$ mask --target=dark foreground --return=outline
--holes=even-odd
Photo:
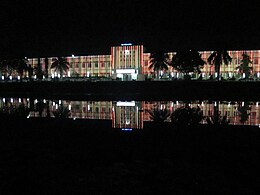
[[[1,120],[0,143],[1,158],[0,165],[0,194],[78,194],[84,192],[88,194],[260,194],[259,183],[260,179],[259,168],[260,133],[259,128],[238,126],[216,127],[205,126],[191,127],[173,127],[167,123],[158,125],[148,122],[144,124],[144,129],[131,132],[124,132],[111,128],[111,121],[98,122],[94,120],[72,120],[40,119],[10,120]]]

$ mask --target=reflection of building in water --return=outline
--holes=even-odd
[[[155,108],[162,109],[166,109],[171,113],[177,109],[186,105],[186,104],[191,107],[195,107],[199,106],[202,110],[205,117],[214,115],[214,107],[217,106],[217,102],[213,101],[194,101],[190,102],[176,101],[169,101],[151,102],[147,101],[143,102],[138,101],[126,102],[98,101],[76,101],[46,100],[23,98],[0,98],[0,113],[7,112],[11,115],[13,110],[17,109],[19,105],[23,105],[31,110],[28,117],[39,117],[40,113],[42,117],[47,117],[49,112],[50,117],[54,117],[52,112],[56,110],[61,106],[66,107],[70,110],[70,118],[102,119],[111,119],[114,128],[143,128],[143,121],[151,121],[149,111]],[[236,125],[241,124],[241,118],[238,111],[242,108],[247,108],[243,110],[249,115],[244,124],[249,125],[260,125],[260,110],[258,102],[219,102],[219,112],[221,116],[227,116],[230,121],[230,124]],[[167,119],[170,123],[170,118]],[[202,122],[206,124],[206,121]]]
[[[143,113],[140,109],[142,108],[142,102],[137,102],[134,101],[130,102],[115,102],[113,103],[112,114],[112,123],[114,128],[136,128],[140,129],[143,128]]]

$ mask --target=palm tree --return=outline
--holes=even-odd
[[[148,110],[148,112],[150,115],[150,119],[155,122],[157,123],[161,123],[167,120],[167,119],[170,115],[169,111],[166,109],[161,109],[155,108],[152,110]]]
[[[215,72],[217,72],[217,79],[219,82],[220,78],[219,80],[220,70],[220,66],[224,63],[226,65],[228,65],[232,60],[232,58],[231,58],[226,50],[218,50],[216,51],[215,51],[208,57],[207,62],[210,64],[215,66]]]
[[[66,106],[65,108],[62,104],[61,107],[60,105],[56,111],[53,111],[53,114],[55,118],[67,118],[71,115],[70,111]]]
[[[66,58],[60,57],[58,57],[58,59],[57,57],[51,65],[51,68],[60,73],[61,78],[63,77],[63,73],[68,71],[70,66],[69,62],[67,62]]]
[[[168,70],[168,66],[170,65],[169,55],[162,52],[156,52],[150,55],[150,64],[148,68],[151,69],[157,73],[157,80],[159,77],[159,71],[162,70],[160,71]]]
[[[180,72],[185,73],[185,78],[191,78],[187,76],[191,72],[192,72],[200,74],[205,62],[206,61],[202,60],[201,55],[198,51],[192,50],[182,50],[184,51],[179,51],[173,56],[171,66],[175,69]]]
[[[242,57],[241,64],[235,68],[238,70],[239,70],[240,73],[244,73],[245,75],[245,79],[248,79],[250,74],[250,70],[251,71],[254,69],[248,65],[253,63],[252,62],[250,59],[250,56],[248,54],[244,53],[243,55],[242,53]]]
[[[18,74],[22,77],[25,71],[29,71],[29,61],[25,58],[20,58],[12,60],[12,66],[16,71],[17,69]]]
[[[245,102],[244,105],[240,103],[239,104],[238,109],[237,107],[238,114],[240,118],[240,122],[243,124],[248,120],[250,113],[247,112],[252,108],[249,106],[249,102]]]

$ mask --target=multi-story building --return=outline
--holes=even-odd
[[[70,65],[69,71],[63,76],[67,77],[71,77],[75,76],[84,77],[90,77],[97,76],[102,77],[117,78],[123,80],[143,80],[146,78],[152,77],[153,73],[153,70],[149,70],[150,60],[150,53],[145,53],[143,45],[122,44],[121,46],[115,46],[111,47],[111,51],[110,55],[105,55],[69,56],[65,56]],[[233,76],[237,78],[243,76],[235,68],[241,64],[242,56],[243,53],[247,53],[250,57],[252,61],[251,65],[253,68],[252,75],[260,78],[260,50],[240,50],[238,51],[227,51],[232,58],[232,62],[228,66],[224,65],[221,66],[220,73],[224,78],[233,77]],[[202,75],[204,79],[208,79],[210,75],[214,75],[214,66],[206,63],[202,71]],[[164,73],[164,78],[171,77],[180,77],[182,76],[170,67],[168,71]],[[48,72],[50,77],[58,76],[58,73],[55,73],[53,69],[50,69],[50,65],[56,57],[48,57],[49,68]],[[207,63],[207,59],[212,52],[213,51],[200,51],[203,60]],[[30,58],[29,63],[34,67],[38,66],[38,58]],[[43,72],[45,68],[45,58],[40,58],[40,62],[42,66]],[[171,59],[175,52],[168,52],[169,57]],[[192,75],[195,79],[199,75],[194,74]]]

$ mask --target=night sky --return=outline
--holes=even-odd
[[[242,2],[233,0],[217,1],[210,0],[190,1],[181,0],[163,1],[158,1],[156,4],[151,1],[129,0],[100,1],[96,0],[80,1],[74,1],[70,3],[34,0],[32,4],[28,1],[14,2],[1,2],[0,23],[1,23],[0,34],[0,57],[24,55],[22,56],[28,56],[40,57],[47,56],[56,56],[92,54],[110,54],[110,46],[118,45],[125,42],[130,42],[134,44],[144,44],[147,52],[160,51],[175,51],[180,49],[191,48],[199,50],[212,50],[222,47],[228,49],[260,49],[259,31],[260,25],[259,19],[260,13],[260,5],[247,1]]]

